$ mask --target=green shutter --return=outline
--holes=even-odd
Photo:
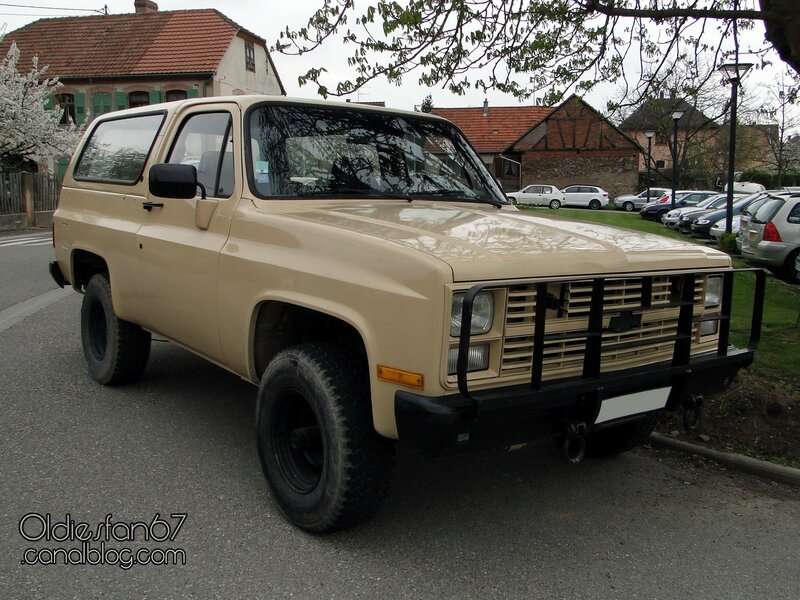
[[[93,115],[96,116],[110,112],[112,109],[112,97],[111,93],[105,92],[95,92],[92,96]]]
[[[197,98],[199,95],[199,89],[195,87],[190,87],[187,92],[187,98]]]
[[[158,90],[151,90],[149,93],[149,98],[150,104],[156,104],[160,103],[164,101],[164,96],[162,91]]]
[[[74,95],[75,102],[75,106],[76,124],[81,125],[85,122],[86,118],[86,100],[85,93],[79,92]]]
[[[57,175],[59,179],[63,179],[69,164],[70,158],[61,158],[57,160]]]
[[[123,92],[115,92],[115,98],[116,110],[122,110],[128,108],[128,103],[127,94]]]
[[[45,102],[44,106],[45,110],[52,110],[54,106],[54,100],[53,96],[49,96]]]

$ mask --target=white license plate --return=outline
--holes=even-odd
[[[599,414],[595,422],[597,424],[633,415],[665,408],[672,387],[664,387],[607,399],[603,401]]]

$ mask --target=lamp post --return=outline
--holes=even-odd
[[[673,138],[672,167],[672,178],[671,201],[671,209],[675,209],[675,200],[678,172],[677,164],[678,158],[678,122],[686,112],[682,110],[673,110],[671,117],[674,123]]]
[[[650,189],[651,179],[650,175],[651,161],[651,157],[652,139],[656,132],[653,130],[647,130],[643,132],[648,142],[647,153],[647,161],[646,165],[647,169],[647,177],[646,181],[647,189],[647,198],[646,202],[648,203],[651,201],[650,196]]]
[[[729,146],[727,182],[727,193],[725,227],[725,232],[728,234],[732,233],[733,204],[736,130],[737,111],[738,89],[741,79],[744,75],[753,65],[749,63],[727,63],[720,66],[718,70],[727,80],[731,85],[731,100]]]

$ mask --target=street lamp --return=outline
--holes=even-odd
[[[650,173],[651,157],[652,139],[655,135],[656,132],[653,130],[645,130],[644,134],[648,141],[647,156],[647,177],[646,181],[647,189],[647,198],[646,202],[648,203],[651,201],[650,196],[650,186],[651,180]]]
[[[736,131],[738,88],[742,77],[753,65],[749,63],[727,63],[720,66],[718,70],[731,85],[731,105],[727,186],[726,214],[725,223],[725,232],[728,234],[732,233],[733,201],[734,185],[735,151]]]
[[[675,202],[676,190],[678,171],[677,167],[678,155],[678,122],[686,112],[682,110],[674,110],[671,116],[674,123],[673,143],[672,162],[672,178],[671,201],[671,209],[675,209]]]

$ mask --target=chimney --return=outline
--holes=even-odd
[[[151,13],[158,12],[158,5],[151,0],[134,0],[135,13],[138,14]]]
[[[488,117],[489,111],[488,99],[484,98],[483,108],[483,112],[482,110],[483,117]]]

